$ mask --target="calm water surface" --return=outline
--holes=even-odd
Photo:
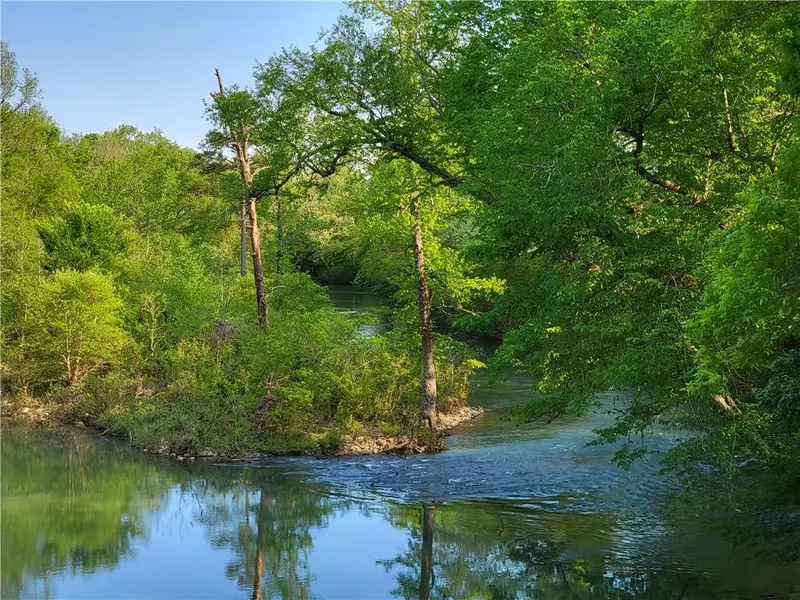
[[[479,376],[473,401],[488,408],[484,417],[455,431],[444,454],[410,458],[276,459],[248,466],[172,462],[135,453],[123,445],[78,432],[49,432],[5,425],[2,432],[2,598],[118,598],[381,599],[385,598],[588,599],[622,598],[679,599],[800,598],[800,564],[781,561],[779,556],[752,555],[691,525],[668,531],[657,515],[657,504],[674,485],[658,475],[655,460],[642,461],[630,472],[611,466],[612,447],[585,447],[593,429],[612,419],[608,412],[625,399],[608,395],[602,408],[586,417],[535,427],[517,427],[499,417],[505,408],[528,397],[529,381],[513,377],[504,384],[490,384]],[[672,439],[665,434],[646,440],[650,449],[668,448]]]

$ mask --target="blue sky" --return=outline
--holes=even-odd
[[[67,133],[102,132],[126,123],[146,131],[156,128],[183,146],[196,147],[207,130],[203,102],[215,87],[214,69],[219,67],[225,84],[251,84],[254,63],[289,45],[306,47],[315,41],[321,29],[331,27],[343,5],[336,2],[4,2],[0,6],[2,13],[2,37],[21,65],[37,74],[43,94],[42,105]]]

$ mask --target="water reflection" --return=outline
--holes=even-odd
[[[239,589],[250,591],[250,597],[254,600],[265,598],[298,599],[311,599],[312,572],[309,561],[309,554],[313,547],[313,531],[327,527],[329,517],[346,504],[326,494],[322,486],[306,483],[299,477],[285,475],[273,470],[236,470],[227,469],[219,473],[209,470],[204,475],[219,480],[219,475],[232,473],[240,479],[222,478],[223,484],[195,491],[198,508],[194,518],[209,531],[209,541],[216,548],[229,548],[232,558],[225,564],[225,576],[236,582]]]
[[[117,598],[121,597],[283,599],[340,598],[395,598],[426,600],[452,598],[535,599],[726,599],[756,597],[788,598],[798,593],[798,563],[781,567],[747,557],[718,540],[687,532],[667,533],[654,516],[579,510],[564,504],[554,509],[527,501],[478,500],[409,504],[319,481],[308,468],[293,462],[258,468],[216,467],[212,465],[179,465],[130,453],[123,447],[78,435],[4,428],[2,448],[2,598]]]
[[[113,567],[131,553],[135,540],[148,536],[150,516],[163,508],[165,493],[171,482],[167,474],[127,453],[116,444],[98,444],[89,437],[75,433],[59,433],[4,427],[2,434],[2,496],[0,503],[2,514],[2,598],[52,596],[52,578],[66,571],[88,575],[104,568]]]
[[[489,598],[498,600],[527,598],[562,599],[672,599],[701,600],[792,597],[799,592],[795,569],[783,573],[746,561],[729,565],[727,571],[705,572],[691,564],[707,547],[696,548],[682,560],[675,560],[665,538],[654,560],[621,559],[620,555],[612,551],[615,544],[612,521],[605,515],[559,515],[552,521],[519,519],[522,515],[465,504],[458,506],[393,507],[392,516],[397,525],[410,529],[408,548],[394,559],[380,562],[388,569],[401,566],[393,594],[405,599],[436,600],[447,598]],[[738,568],[748,574],[735,574]],[[777,576],[781,583],[769,579]]]
[[[374,292],[348,285],[328,285],[327,291],[331,300],[338,312],[353,316],[358,316],[362,318],[362,322],[359,327],[359,331],[362,336],[367,337],[383,332],[387,327],[386,323],[380,321],[383,311],[384,299]]]

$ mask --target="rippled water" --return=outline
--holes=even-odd
[[[435,598],[788,598],[799,593],[797,565],[776,566],[747,556],[720,541],[691,531],[667,532],[634,479],[651,472],[613,476],[599,464],[595,483],[564,473],[557,484],[541,479],[555,468],[542,469],[535,455],[509,459],[503,449],[492,447],[482,474],[471,474],[485,445],[470,447],[466,433],[454,452],[420,459],[286,460],[255,468],[176,463],[131,452],[125,446],[76,432],[52,432],[5,426],[2,439],[2,598]],[[513,465],[528,484],[513,486],[517,499],[502,498],[499,486],[516,478],[491,473],[499,464]],[[535,444],[558,444],[557,437],[543,434]],[[564,457],[564,472],[581,461]],[[639,490],[630,505],[623,502],[629,490]]]
[[[288,459],[288,463],[308,470],[316,480],[334,482],[338,486],[367,490],[406,500],[422,501],[475,498],[537,499],[546,505],[565,504],[572,510],[626,509],[640,505],[650,505],[669,488],[669,481],[658,476],[658,465],[656,456],[640,461],[629,472],[615,467],[610,460],[617,448],[613,446],[586,446],[595,437],[592,429],[609,424],[612,420],[613,397],[607,398],[604,407],[583,418],[557,420],[547,425],[518,426],[506,419],[495,401],[496,396],[515,394],[518,401],[530,393],[530,383],[523,384],[523,377],[510,380],[507,390],[498,385],[478,389],[472,402],[485,405],[487,412],[472,422],[456,429],[448,440],[448,451],[442,454],[410,457],[374,456],[321,460],[301,458]],[[653,451],[669,448],[671,437],[664,435],[647,438],[644,446]],[[281,459],[280,464],[287,464],[287,459]]]
[[[586,447],[594,428],[611,422],[614,406],[625,398],[605,396],[602,407],[584,418],[562,419],[547,425],[519,427],[502,418],[503,411],[530,394],[530,381],[519,376],[495,385],[478,376],[472,401],[487,408],[486,415],[454,431],[443,454],[408,458],[274,459],[251,465],[179,463],[135,453],[123,445],[77,431],[53,432],[4,425],[2,433],[2,549],[2,598],[319,598],[352,599],[412,598],[425,600],[451,598],[524,599],[682,599],[800,598],[800,563],[781,564],[780,556],[756,558],[690,523],[669,531],[659,519],[657,505],[674,485],[659,476],[655,455],[626,472],[611,465],[614,447]],[[644,440],[650,450],[664,450],[673,442],[664,433]]]

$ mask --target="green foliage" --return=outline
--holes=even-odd
[[[9,50],[7,43],[0,41],[0,64],[2,71],[0,78],[0,103],[11,112],[15,112],[23,108],[29,108],[39,95],[38,80],[28,69],[23,69],[20,74],[15,54]]]
[[[690,387],[694,393],[731,394],[744,400],[752,399],[752,388],[763,381],[777,355],[794,344],[800,335],[800,264],[797,259],[800,249],[800,215],[796,196],[781,176],[785,173],[793,174],[800,165],[782,161],[777,176],[764,176],[749,186],[742,194],[742,213],[732,217],[729,229],[715,236],[719,241],[707,257],[706,269],[708,279],[702,304],[687,324],[688,333],[697,351],[698,370]]]
[[[426,186],[426,179],[419,169],[408,163],[389,162],[376,165],[369,172],[369,180],[353,187],[342,199],[342,212],[351,216],[352,224],[339,238],[358,266],[356,281],[368,287],[392,294],[395,304],[392,318],[398,324],[416,326],[418,319],[416,270],[411,249],[413,226],[409,205],[411,197],[421,192],[421,209],[426,271],[428,275],[433,308],[450,322],[488,306],[489,299],[503,292],[504,282],[499,277],[477,277],[478,265],[466,257],[470,247],[470,225],[479,209],[474,199],[444,187]]]
[[[246,450],[277,453],[330,451],[341,444],[342,436],[379,430],[387,423],[395,424],[395,433],[415,427],[418,412],[420,364],[408,357],[415,355],[417,336],[397,331],[366,337],[359,332],[357,321],[335,311],[323,289],[303,274],[287,274],[273,294],[272,323],[268,332],[247,321],[219,321],[211,331],[169,343],[161,339],[149,360],[150,374],[146,377],[123,373],[87,378],[73,412],[88,415],[102,428],[129,435],[135,444],[147,447],[165,446],[182,451],[197,452],[208,449],[237,455]],[[465,345],[443,339],[437,345],[441,368],[440,387],[445,408],[463,403],[469,376],[476,365],[469,360]],[[148,309],[152,300],[144,299],[142,310],[154,310],[151,325],[161,319],[160,304]]]
[[[81,383],[89,374],[107,366],[116,359],[128,340],[127,334],[120,326],[119,312],[123,304],[114,290],[113,283],[105,276],[94,271],[80,272],[68,269],[56,271],[51,281],[42,281],[32,304],[23,348],[25,359],[36,363],[43,379],[64,381],[72,385]]]
[[[115,323],[133,337],[124,368],[96,369],[96,381],[113,374],[128,383],[87,383],[87,398],[111,394],[113,403],[94,402],[102,424],[133,433],[148,443],[225,447],[232,439],[262,450],[281,437],[304,450],[373,428],[402,428],[412,421],[420,371],[419,311],[413,230],[420,226],[435,322],[503,339],[491,364],[533,374],[530,405],[516,409],[523,420],[583,412],[609,389],[629,390],[632,401],[598,440],[623,440],[669,422],[693,434],[667,457],[666,465],[693,480],[700,460],[729,484],[750,463],[762,467],[766,477],[795,484],[798,460],[795,359],[799,338],[800,143],[797,130],[798,6],[791,3],[713,3],[699,2],[355,3],[309,52],[290,49],[257,65],[254,90],[231,86],[207,109],[214,129],[201,156],[131,128],[66,140],[34,103],[35,80],[19,72],[4,47],[3,112],[3,336],[11,381],[36,382],[30,335],[55,281],[42,270],[71,268],[114,275]],[[238,276],[236,211],[244,190],[222,148],[231,141],[228,128],[246,131],[263,234],[272,309],[269,332],[254,327],[251,284]],[[354,320],[335,312],[323,291],[300,271],[328,280],[355,280],[392,296],[389,333],[363,338]],[[442,335],[435,339],[443,404],[462,402],[472,363],[463,347]],[[22,90],[20,109],[8,98]],[[635,458],[624,445],[621,460]]]
[[[71,163],[83,190],[82,197],[85,202],[106,205],[132,221],[136,232],[145,237],[168,232],[175,232],[194,240],[214,240],[228,224],[230,200],[222,197],[218,181],[201,171],[194,152],[181,148],[157,132],[143,133],[130,126],[124,126],[101,135],[93,134],[69,140],[66,147],[71,151]]]
[[[756,392],[756,399],[765,409],[774,415],[774,426],[778,429],[788,433],[796,432],[800,427],[800,352],[793,350],[778,358],[771,366],[771,375],[767,384]]]
[[[133,240],[129,224],[108,206],[78,203],[68,205],[65,209],[63,216],[44,223],[40,226],[39,231],[47,257],[45,265],[49,270],[70,269],[84,271],[94,268],[106,273],[112,273],[120,269],[120,264]]]

